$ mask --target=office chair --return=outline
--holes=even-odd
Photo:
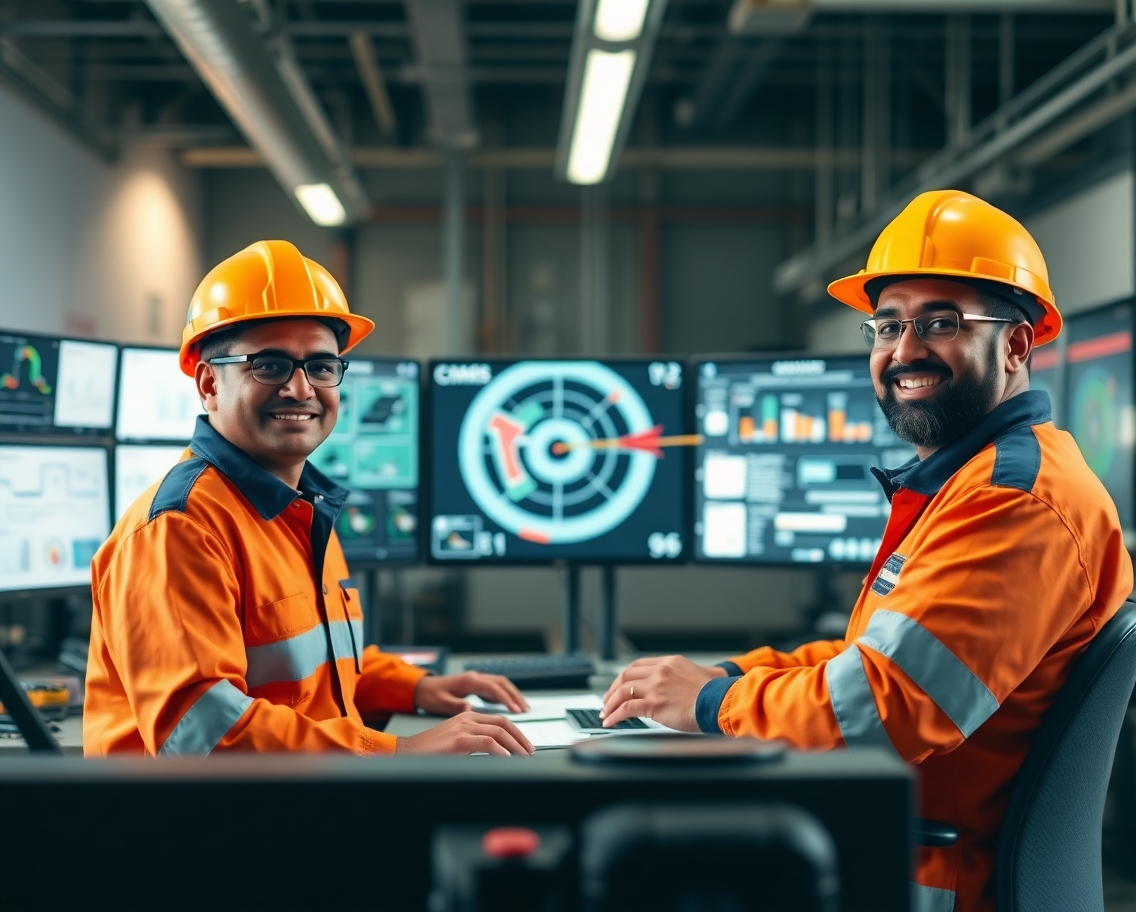
[[[780,803],[692,804],[622,804],[591,815],[582,825],[580,852],[580,885],[585,912],[685,912],[689,910],[733,910],[739,912],[834,912],[839,907],[840,893],[836,846],[826,828],[813,815],[800,808]]]
[[[1041,724],[1015,781],[1000,835],[996,870],[999,912],[1104,912],[1101,834],[1106,792],[1121,726],[1136,680],[1136,603],[1127,602],[1087,646]],[[955,830],[936,821],[921,820],[916,823],[916,841],[925,846],[945,846],[958,840]]]

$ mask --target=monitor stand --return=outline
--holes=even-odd
[[[41,716],[32,705],[18,681],[12,668],[2,651],[0,651],[0,702],[4,705],[5,711],[11,718],[31,751],[61,754],[62,749]]]
[[[580,599],[580,564],[569,563],[564,566],[564,610],[563,614],[564,654],[570,655],[580,650],[580,630],[581,622]],[[601,616],[599,649],[601,659],[614,661],[617,617],[616,567],[604,564],[601,568]]]

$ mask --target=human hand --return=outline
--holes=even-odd
[[[500,756],[520,755],[527,756],[533,752],[533,746],[514,724],[500,716],[494,716],[466,711],[416,735],[397,738],[395,753],[415,754],[467,754],[479,752]]]
[[[470,706],[463,698],[473,694],[487,701],[503,705],[511,712],[525,712],[529,707],[523,696],[513,683],[503,676],[469,671],[460,674],[441,676],[425,676],[419,680],[414,693],[414,705],[428,714],[451,716],[470,710]]]
[[[617,677],[604,695],[604,706],[600,713],[604,727],[609,728],[628,718],[647,717],[676,730],[695,732],[700,730],[695,717],[695,709],[698,693],[710,679],[724,675],[724,669],[713,669],[700,666],[681,656],[677,656],[637,659]]]

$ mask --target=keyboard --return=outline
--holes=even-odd
[[[466,670],[505,676],[521,689],[587,689],[589,677],[597,671],[591,660],[585,655],[570,655],[564,656],[541,655],[469,661],[464,664]]]
[[[591,709],[566,709],[567,720],[576,728],[582,731],[600,731],[607,732],[621,730],[643,730],[649,727],[642,719],[638,718],[627,719],[610,728],[604,728],[600,717],[599,710]]]

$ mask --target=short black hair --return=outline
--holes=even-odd
[[[236,342],[243,333],[259,321],[247,321],[208,335],[197,344],[200,360],[206,363],[212,359],[231,355]],[[336,336],[338,351],[342,353],[350,334],[350,328],[341,320],[335,318],[311,317],[330,328]]]

